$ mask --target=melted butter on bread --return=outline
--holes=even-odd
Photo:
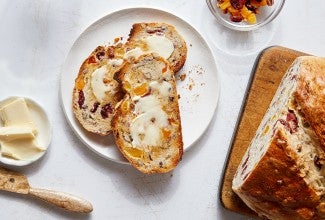
[[[169,124],[167,113],[163,109],[159,96],[168,97],[170,93],[172,86],[171,84],[165,81],[160,82],[154,81],[149,84],[152,94],[142,97],[136,96],[132,98],[138,102],[135,105],[134,112],[137,116],[132,122],[130,128],[130,132],[133,139],[132,143],[133,147],[148,146],[156,146],[160,144],[162,137],[166,137],[163,131]]]
[[[109,75],[112,74],[112,67],[118,66],[122,65],[123,61],[122,59],[110,59],[112,60],[108,60],[107,65],[104,65],[93,72],[91,76],[91,88],[93,92],[94,95],[99,102],[103,102],[106,96],[106,93],[109,92],[114,93],[116,88],[116,83],[113,79],[112,81],[112,76]]]
[[[141,55],[152,53],[156,53],[158,54],[165,59],[167,59],[170,57],[174,50],[174,46],[171,40],[164,36],[152,35],[149,36],[138,41],[137,41],[135,45],[136,47],[128,51],[124,54],[124,59],[128,59],[132,57],[137,60]]]
[[[134,118],[130,126],[130,132],[133,139],[132,142],[133,147],[154,146],[158,146],[161,139],[161,128],[168,126],[168,118],[166,113],[159,107],[155,107],[150,110],[145,112]]]
[[[167,59],[170,57],[174,50],[174,46],[172,42],[167,37],[163,36],[155,35],[151,35],[144,40],[148,46],[149,50],[150,51],[158,54],[162,57],[166,59]]]
[[[164,96],[168,96],[170,93],[171,88],[172,90],[172,85],[169,83],[165,81],[160,82],[154,81],[150,83],[150,87],[156,89],[154,90],[158,90],[161,95]]]
[[[132,57],[135,57],[133,58],[137,59],[142,55],[145,53],[140,47],[137,47],[128,51],[124,54],[124,59],[128,59]]]

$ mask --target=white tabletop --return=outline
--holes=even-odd
[[[42,160],[23,168],[15,169],[27,175],[32,186],[42,188],[60,190],[81,196],[92,202],[94,209],[90,215],[83,215],[66,212],[26,196],[22,197],[11,193],[0,192],[1,219],[179,219],[246,219],[248,218],[223,210],[219,200],[219,185],[225,160],[246,87],[254,61],[259,51],[270,45],[279,45],[320,56],[325,56],[325,0],[306,1],[302,0],[287,1],[280,15],[269,27],[270,35],[262,40],[257,37],[259,33],[232,33],[216,24],[204,1],[190,0],[176,0],[152,1],[148,0],[100,1],[83,0],[59,1],[20,0],[12,1],[3,0],[0,4],[1,29],[0,34],[0,99],[15,95],[31,97],[45,107],[51,121],[53,130],[53,139],[49,150]],[[192,24],[205,38],[214,53],[219,70],[218,75],[221,87],[219,103],[214,117],[208,129],[194,146],[184,154],[183,159],[173,172],[160,175],[144,175],[130,166],[120,164],[103,159],[83,145],[70,128],[60,105],[59,90],[59,80],[61,68],[72,45],[85,28],[98,19],[114,11],[133,6],[144,6],[157,8],[171,12]],[[218,43],[218,36],[232,34],[227,45]],[[243,47],[243,53],[234,53],[238,47]],[[252,47],[244,42],[250,42],[257,47]]]

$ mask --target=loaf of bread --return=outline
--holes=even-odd
[[[116,45],[106,47],[102,46],[97,47],[83,63],[80,68],[78,76],[75,81],[75,85],[72,99],[74,115],[83,127],[88,131],[101,135],[107,135],[111,133],[111,120],[114,114],[115,105],[122,98],[124,94],[118,84],[113,78],[114,74],[127,62],[132,62],[142,55],[147,54],[156,53],[168,60],[171,69],[175,74],[183,66],[187,56],[187,50],[186,43],[173,26],[163,23],[138,23],[133,25],[129,35],[129,39],[124,45],[120,43]]]
[[[126,49],[131,55],[135,55],[136,57],[145,53],[157,53],[168,61],[171,69],[174,73],[179,71],[185,63],[187,55],[187,48],[186,43],[180,34],[176,30],[174,26],[164,23],[136,23],[135,25],[134,23],[130,32],[128,41],[126,44]]]
[[[323,198],[325,194],[325,111],[325,58],[308,56],[297,58],[285,75],[251,143],[242,160],[234,177],[232,187],[235,193],[253,210],[260,216],[269,219],[325,219],[325,202]]]
[[[101,135],[106,135],[111,133],[111,120],[113,116],[116,103],[121,100],[124,94],[118,84],[113,78],[113,76],[122,66],[124,62],[123,58],[124,50],[123,45],[119,44],[118,45],[105,47],[101,46],[97,47],[83,63],[80,68],[78,76],[75,80],[75,84],[72,101],[73,105],[73,111],[75,116],[84,128],[88,131]]]
[[[178,95],[176,89],[176,83],[173,71],[170,70],[169,63],[164,59],[156,54],[147,54],[141,56],[134,62],[125,64],[121,70],[116,74],[116,78],[121,84],[126,93],[125,97],[118,105],[112,121],[113,132],[117,146],[128,161],[136,168],[144,173],[164,173],[173,169],[181,159],[183,151],[183,147],[180,115],[178,103]]]

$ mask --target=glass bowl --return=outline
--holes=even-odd
[[[274,4],[271,6],[263,6],[258,9],[260,13],[256,15],[256,23],[252,24],[249,24],[249,23],[245,21],[239,22],[234,22],[230,20],[230,15],[229,13],[225,14],[217,5],[217,0],[206,0],[206,2],[211,12],[220,24],[221,24],[231,29],[241,31],[248,31],[255,30],[267,24],[277,17],[277,16],[281,10],[285,2],[285,0],[274,0]]]

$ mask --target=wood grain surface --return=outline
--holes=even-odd
[[[251,78],[246,91],[245,99],[242,106],[241,112],[238,119],[237,124],[229,150],[227,159],[225,164],[223,177],[220,189],[220,196],[221,202],[226,209],[249,216],[256,216],[256,214],[245,205],[237,195],[233,192],[231,188],[233,177],[241,160],[253,137],[273,97],[284,74],[296,57],[307,54],[301,52],[277,46],[273,46],[266,49],[261,52],[257,59],[252,72]]]

